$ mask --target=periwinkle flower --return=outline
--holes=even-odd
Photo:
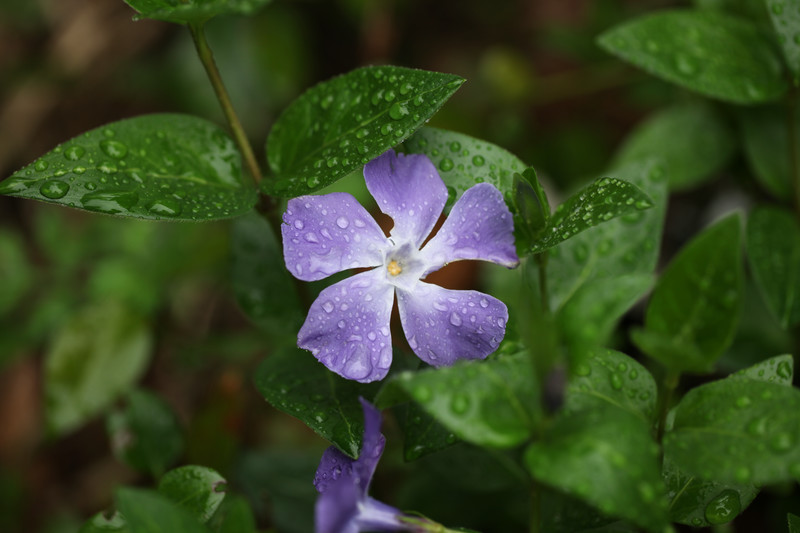
[[[347,269],[378,267],[355,275],[324,289],[312,305],[298,336],[298,346],[311,351],[318,360],[343,377],[361,382],[380,380],[387,374],[392,357],[389,321],[396,293],[402,326],[411,349],[430,366],[448,366],[460,359],[482,359],[496,350],[504,335],[509,310],[501,301],[478,291],[450,290],[421,281],[429,274],[454,261],[469,259],[489,261],[513,268],[519,264],[514,245],[513,220],[500,192],[491,184],[482,183],[469,188],[455,204],[439,231],[425,244],[447,201],[447,189],[430,160],[425,155],[402,155],[390,150],[364,166],[365,184],[383,213],[393,218],[394,225],[388,239],[370,214],[347,192],[291,199],[283,216],[282,234],[286,266],[295,277],[305,281],[319,280]]]

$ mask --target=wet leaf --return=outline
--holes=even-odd
[[[267,151],[270,167],[276,177],[261,182],[264,190],[273,195],[286,198],[312,193],[351,173],[390,148],[402,142],[427,121],[462,84],[464,79],[454,75],[390,66],[360,68],[312,87],[293,102],[283,113],[274,125],[267,142]]]
[[[405,461],[412,461],[431,453],[447,448],[458,441],[455,435],[417,404],[412,402],[407,404],[404,415],[401,419],[404,438],[403,452]]]
[[[783,75],[781,62],[767,36],[750,21],[712,10],[669,10],[647,15],[628,21],[605,32],[598,39],[599,45],[609,52],[659,77],[710,97],[741,104],[751,104],[775,100],[785,93],[787,85]]]
[[[765,106],[752,109],[741,109],[738,114],[744,150],[751,170],[758,181],[768,192],[780,199],[789,200],[793,197],[791,162],[789,148],[788,120],[789,114],[784,106]],[[795,128],[800,129],[800,112],[795,113]],[[797,138],[794,149],[800,152],[800,137]]]
[[[155,491],[123,487],[116,491],[116,498],[117,507],[124,518],[129,533],[209,533],[210,530],[200,523],[198,519],[185,509]]]
[[[216,511],[225,497],[227,483],[221,475],[212,469],[204,466],[187,465],[172,470],[166,473],[161,479],[158,486],[158,492],[193,515],[202,522],[207,522]]]
[[[788,354],[770,358],[747,368],[743,369],[736,373],[736,376],[744,377],[755,380],[786,385],[791,387],[793,378],[793,369],[794,363],[793,356]]]
[[[541,239],[548,226],[551,215],[551,210],[547,196],[533,167],[529,167],[520,174],[515,173],[513,180],[513,201],[510,207],[514,215],[515,241],[519,256],[531,249],[533,243]]]
[[[786,63],[793,75],[795,86],[800,82],[800,39],[798,32],[800,28],[800,0],[773,0],[764,2],[768,7],[767,11],[769,14],[783,52]]]
[[[62,144],[0,183],[0,194],[28,198],[110,215],[147,219],[199,221],[229,218],[247,213],[256,203],[256,193],[253,188],[242,184],[241,158],[232,140],[217,126],[206,120],[186,115],[168,114],[153,114],[123,120],[89,131]]]
[[[123,0],[139,14],[133,18],[137,20],[146,18],[178,23],[202,23],[215,16],[228,14],[247,15],[252,15],[272,0]]]

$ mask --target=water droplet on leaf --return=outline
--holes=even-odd
[[[59,199],[64,197],[70,190],[70,185],[62,181],[56,180],[49,180],[42,184],[39,189],[40,193],[47,198],[52,199]]]

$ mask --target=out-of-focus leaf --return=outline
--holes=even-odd
[[[151,490],[136,489],[124,487],[116,491],[116,503],[130,533],[209,533],[209,529],[204,526],[199,520],[188,511],[161,494]]]
[[[12,311],[29,289],[33,280],[33,272],[28,262],[23,244],[17,235],[9,231],[0,230],[0,318]]]
[[[800,533],[800,517],[790,513],[787,516],[789,531],[789,533]]]
[[[191,465],[187,465],[172,470],[166,473],[161,479],[158,486],[159,493],[188,511],[202,522],[207,522],[216,511],[224,499],[227,482],[219,473],[208,467]]]
[[[791,386],[793,378],[793,356],[788,354],[771,358],[739,371],[735,374],[738,376],[765,382],[781,384]]]
[[[229,14],[252,15],[272,0],[124,0],[127,4],[139,13],[134,18],[138,20],[147,18],[182,24],[189,23],[202,23],[215,16]]]
[[[791,177],[788,125],[789,113],[784,106],[767,106],[750,109],[740,109],[738,115],[741,127],[743,147],[751,169],[755,177],[766,190],[780,199],[787,200],[792,199],[793,189]],[[800,130],[800,112],[796,112],[794,127]],[[800,136],[794,146],[794,151],[800,151]]]
[[[80,529],[78,533],[130,533],[125,521],[119,512],[114,513],[111,517],[107,517],[104,512],[100,512],[89,519]]]
[[[212,519],[212,529],[218,533],[257,533],[255,518],[248,502],[242,497],[228,494],[219,509]]]
[[[795,85],[800,84],[800,37],[798,37],[798,29],[800,29],[800,0],[775,0],[770,2],[763,2],[769,6],[768,11],[789,69],[793,74]]]

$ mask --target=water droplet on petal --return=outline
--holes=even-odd
[[[325,302],[322,306],[323,310],[327,313],[331,313],[334,309],[334,306],[332,302],[328,301],[329,302]]]
[[[339,228],[344,229],[348,227],[349,225],[349,221],[346,217],[342,216],[338,218],[337,217],[336,223]]]
[[[452,312],[449,320],[452,325],[457,327],[462,325],[462,319],[461,317],[458,313],[454,312]]]
[[[302,230],[304,228],[304,224],[301,219],[296,219],[293,224],[296,229],[298,230]]]

